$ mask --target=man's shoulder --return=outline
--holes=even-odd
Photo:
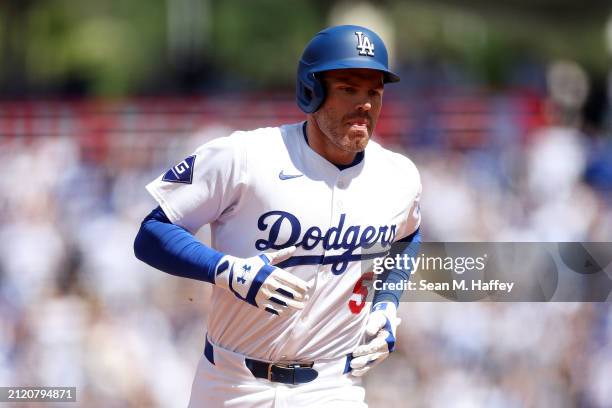
[[[294,132],[299,129],[300,123],[289,124],[273,127],[263,127],[250,130],[241,130],[233,132],[230,136],[240,143],[250,143],[258,145],[262,145],[262,143],[277,141],[281,141],[285,134]]]
[[[366,153],[372,156],[377,165],[381,166],[386,171],[397,171],[405,174],[406,172],[418,174],[418,169],[412,160],[404,154],[394,151],[384,147],[375,141],[371,140],[368,144]]]
[[[295,130],[300,124],[284,125],[276,127],[264,127],[248,130],[236,130],[229,132],[224,135],[207,140],[195,150],[200,153],[209,150],[220,152],[222,151],[227,153],[234,152],[259,151],[274,150],[276,146],[280,147],[284,146],[283,139],[286,134],[296,131]]]

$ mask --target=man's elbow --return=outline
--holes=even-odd
[[[134,240],[133,247],[134,254],[136,258],[143,262],[148,263],[146,254],[150,252],[146,249],[149,247],[148,242],[149,241],[148,234],[145,227],[144,222],[140,228]]]

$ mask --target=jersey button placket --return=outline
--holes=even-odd
[[[347,182],[340,176],[337,181],[336,186],[334,190],[334,196],[336,205],[335,207],[338,213],[343,213],[346,205],[345,201],[343,198],[347,184]]]
[[[337,227],[342,214],[345,212],[344,191],[344,182],[341,176],[339,174],[333,185],[333,191],[331,211],[331,219],[329,228]],[[332,269],[333,265],[324,265],[324,275],[323,273],[324,280],[330,278],[332,274]],[[325,250],[325,257],[339,255],[339,251],[332,249]]]

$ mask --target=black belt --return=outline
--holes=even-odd
[[[271,363],[245,358],[245,364],[255,377],[266,379],[273,382],[277,382],[287,384],[300,384],[310,382],[317,378],[318,372],[312,368],[314,363]]]
[[[292,363],[271,363],[245,358],[245,365],[256,378],[266,379],[272,382],[277,382],[287,384],[300,384],[310,382],[317,378],[318,372],[312,368],[314,363],[290,362]],[[211,364],[215,365],[214,358],[214,351],[213,346],[206,337],[205,352],[205,356]]]

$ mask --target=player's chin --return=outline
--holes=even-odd
[[[367,145],[370,138],[370,131],[367,127],[359,128],[355,128],[353,127],[347,132],[346,137],[348,144],[353,151],[363,151]]]

